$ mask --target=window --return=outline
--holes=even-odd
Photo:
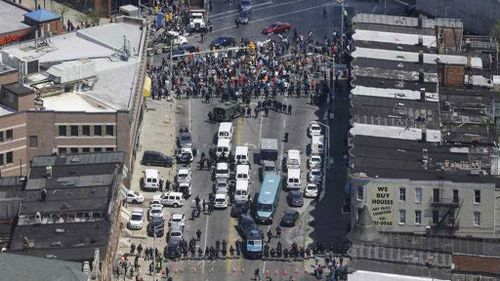
[[[406,224],[406,210],[399,210],[399,224]]]
[[[58,125],[59,136],[64,136],[68,135],[66,133],[66,126],[62,125],[60,125],[59,127]]]
[[[453,191],[453,201],[454,203],[458,203],[459,201],[459,191],[455,189]]]
[[[100,125],[96,125],[95,127],[94,125],[94,135],[97,136],[102,136],[102,127]]]
[[[3,142],[4,140],[4,132],[2,131],[0,131],[0,142]]]
[[[12,140],[13,138],[13,129],[10,129],[5,131],[6,132],[5,135],[6,140]]]
[[[363,200],[364,196],[364,192],[363,187],[358,187],[357,190],[357,200]]]
[[[65,154],[67,151],[68,150],[64,147],[59,147],[58,149],[58,153],[61,154]]]
[[[76,125],[71,125],[70,128],[70,132],[71,136],[77,136],[79,135],[78,130],[78,126]]]
[[[474,212],[474,216],[473,220],[474,218],[473,225],[476,226],[480,226],[481,218],[481,213],[479,212]]]
[[[399,190],[399,200],[402,201],[406,201],[406,188],[400,187]]]
[[[105,151],[108,151],[109,152],[114,150],[113,147],[107,147],[106,146]]]
[[[38,141],[37,136],[30,136],[29,139],[29,146],[33,148],[34,147],[38,147]]]
[[[82,152],[85,153],[89,153],[90,151],[90,147],[84,147],[83,149],[82,147]]]
[[[439,203],[440,201],[440,190],[435,188],[434,190],[433,188],[433,202],[435,203]]]
[[[432,215],[432,223],[434,224],[438,224],[439,222],[439,211],[437,210],[433,210]]]
[[[0,154],[0,166],[4,165],[4,154]]]
[[[88,125],[83,125],[82,128],[82,135],[85,136],[90,136],[90,126]]]
[[[416,224],[420,225],[422,222],[422,211],[420,210],[415,210],[415,224]]]
[[[101,152],[102,150],[102,148],[96,147],[94,148],[94,152]]]
[[[7,152],[6,155],[6,163],[9,164],[9,163],[13,163],[13,152]]]
[[[78,153],[79,151],[78,147],[71,147],[70,150],[71,153]]]
[[[108,136],[114,136],[114,126],[112,125],[106,125],[105,127],[107,137]]]
[[[418,187],[416,187],[415,190],[415,202],[417,203],[421,203],[422,201],[422,188]]]
[[[474,190],[474,203],[479,204],[481,203],[481,197],[480,190]]]

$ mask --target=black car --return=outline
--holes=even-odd
[[[289,206],[294,207],[302,207],[304,202],[303,201],[302,193],[300,191],[294,190],[295,191],[290,191],[287,196],[287,199]]]
[[[286,226],[291,227],[295,226],[297,219],[298,221],[299,216],[299,212],[294,210],[286,210],[280,222],[281,227],[282,226]]]
[[[231,37],[228,37],[222,36],[213,40],[210,44],[210,48],[220,48],[225,47],[234,46],[236,45],[236,41],[235,38]]]
[[[180,246],[181,240],[175,239],[171,239],[168,243],[164,250],[164,257],[168,259],[176,259],[181,257],[181,248]]]
[[[240,201],[236,201],[233,205],[232,209],[231,210],[231,215],[232,217],[239,218],[241,215],[246,214],[249,208],[248,207],[248,202]]]
[[[243,239],[247,239],[247,234],[251,232],[253,230],[258,228],[254,220],[251,216],[246,214],[242,214],[239,218],[237,228],[240,234]]]
[[[184,43],[180,45],[177,47],[181,50],[183,50],[189,53],[199,52],[199,48],[188,43]]]
[[[149,166],[159,166],[170,167],[173,165],[174,159],[160,152],[154,151],[149,151],[149,150],[144,152],[143,157],[141,161],[141,164]]]
[[[181,132],[183,133],[179,133],[177,137],[177,145],[179,148],[184,147],[192,147],[192,140],[191,133],[189,132]]]
[[[164,227],[165,229],[164,223],[164,219],[159,217],[153,217],[148,225],[147,231],[149,236],[154,237],[152,236],[159,237],[163,237],[164,233]]]

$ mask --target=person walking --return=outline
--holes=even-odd
[[[256,268],[254,272],[254,280],[259,280],[259,281],[261,280],[260,273],[260,268]]]
[[[201,232],[199,228],[196,233],[197,237],[197,241],[200,241],[201,237]]]
[[[267,233],[268,241],[268,245],[271,241],[272,237],[272,232],[270,229]]]

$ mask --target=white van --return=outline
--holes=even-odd
[[[224,153],[225,157],[228,157],[231,150],[231,141],[228,139],[219,139],[217,142],[216,154],[218,158],[219,157]]]
[[[143,189],[148,190],[155,191],[159,189],[159,174],[158,170],[154,169],[146,169],[144,175],[144,176],[141,180],[141,185]]]
[[[295,149],[289,149],[287,155],[287,161],[286,163],[287,169],[293,169],[295,168],[300,169],[301,165],[301,158],[300,151]]]
[[[158,200],[162,203],[161,204],[165,206],[180,207],[184,205],[184,202],[183,193],[179,192],[165,192],[161,194],[161,195],[152,197],[154,200]]]
[[[220,193],[220,192],[215,194],[215,202],[214,206],[215,208],[220,209],[227,208],[229,202],[229,198],[227,194],[228,193]]]
[[[296,168],[291,168],[293,169],[288,169],[287,174],[287,179],[286,186],[287,184],[287,189],[292,190],[297,190],[301,188],[301,170]]]
[[[249,193],[248,190],[249,186],[249,182],[245,180],[237,180],[236,182],[236,186],[234,196],[234,200],[237,201],[248,201],[248,197]]]
[[[249,181],[250,177],[249,172],[250,170],[249,165],[237,165],[236,168],[236,173],[235,178],[237,181],[246,180],[244,181]]]
[[[248,146],[236,146],[235,150],[234,161],[236,162],[234,163],[247,165],[249,160],[248,154],[248,150],[249,152]]]
[[[217,133],[218,140],[223,139],[227,139],[230,141],[232,140],[233,134],[234,133],[233,124],[230,122],[222,122],[219,124],[218,135]]]
[[[227,163],[223,162],[220,162],[216,164],[215,174],[215,178],[218,179],[228,179],[230,175],[229,165]]]
[[[312,136],[311,145],[311,153],[314,154],[319,154],[317,155],[323,154],[324,150],[324,137],[320,135],[320,136],[315,135],[317,136]]]

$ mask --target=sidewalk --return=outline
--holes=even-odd
[[[63,17],[63,22],[64,26],[66,26],[68,19],[76,26],[78,24],[80,17],[84,15],[82,12],[76,10],[60,4],[55,1],[51,0],[37,0],[39,1],[31,0],[19,0],[21,5],[30,9],[35,10],[37,2],[43,10],[44,9],[55,12]],[[110,22],[110,19],[106,18],[100,18],[100,25]],[[61,14],[64,10],[64,15]]]

